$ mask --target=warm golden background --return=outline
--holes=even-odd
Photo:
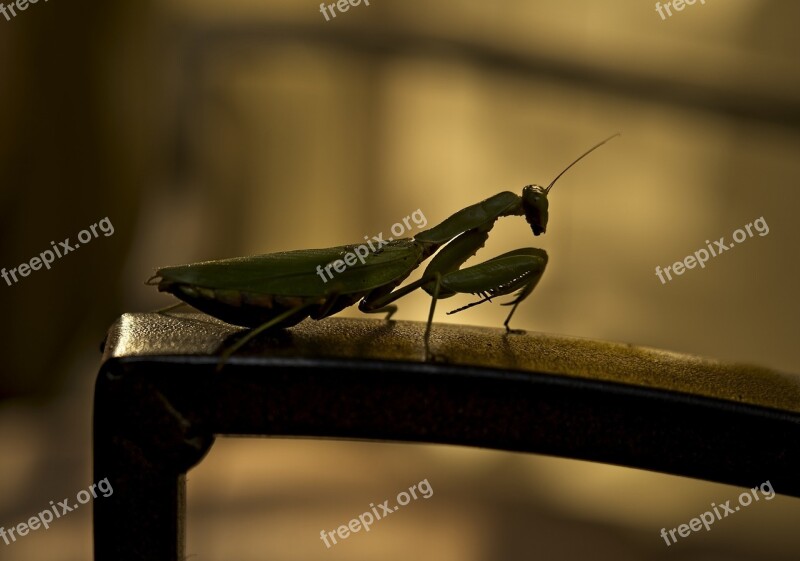
[[[499,222],[480,258],[530,244],[547,249],[551,263],[536,291],[516,312],[517,328],[633,343],[800,372],[798,273],[800,158],[800,39],[796,32],[800,4],[791,0],[705,1],[661,21],[652,2],[567,0],[473,2],[372,0],[326,23],[316,2],[289,0],[90,2],[74,0],[33,4],[11,21],[0,18],[0,267],[13,267],[108,215],[116,230],[10,287],[0,280],[3,367],[0,371],[0,526],[11,526],[92,483],[90,447],[91,394],[104,330],[121,312],[150,310],[171,302],[142,283],[159,266],[212,258],[351,243],[384,231],[419,207],[433,225],[453,212],[502,190],[518,191],[527,183],[545,183],[586,148],[617,130],[623,134],[571,170],[551,192],[549,231],[535,240],[521,218]],[[757,504],[667,549],[658,534],[738,494],[740,489],[584,462],[444,447],[310,441],[226,439],[190,475],[188,550],[193,559],[225,560],[376,559],[496,560],[501,559],[796,559],[800,544],[796,527],[800,501],[781,497]],[[92,552],[89,508],[0,549],[0,560],[84,560]],[[327,551],[318,536],[426,477],[435,494]],[[754,238],[663,286],[653,273],[763,215],[770,235]],[[487,305],[447,317],[448,300],[436,320],[500,326],[508,309]],[[400,302],[399,319],[423,320],[429,301],[421,292]]]

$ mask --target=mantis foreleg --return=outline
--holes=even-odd
[[[493,226],[493,221],[475,229],[461,234],[437,253],[427,267],[423,275],[429,277],[437,272],[444,275],[457,270],[483,247]],[[456,293],[448,290],[440,290],[438,298],[446,298],[452,296]],[[433,282],[422,287],[427,293],[433,296]]]
[[[439,271],[427,272],[418,280],[389,294],[382,294],[377,297],[369,295],[360,303],[359,310],[366,312],[374,311],[388,305],[418,288],[432,285],[431,292],[432,298],[424,340],[426,354],[426,358],[430,358],[429,340],[433,317],[437,300],[445,294],[467,293],[480,295],[482,299],[449,313],[454,313],[490,300],[494,297],[509,294],[518,291],[516,298],[506,305],[514,305],[504,324],[508,333],[513,331],[508,325],[518,304],[530,295],[541,277],[547,262],[547,255],[544,250],[532,248],[514,250],[485,262],[465,269],[448,272],[443,274]]]
[[[447,313],[452,314],[490,300],[495,297],[505,295],[519,290],[513,301],[503,304],[513,306],[504,323],[507,332],[514,332],[509,326],[510,320],[520,302],[529,296],[541,278],[547,263],[547,255],[544,250],[533,248],[524,248],[511,251],[480,264],[447,274],[443,278],[443,288],[458,293],[470,293],[482,296],[482,299]]]

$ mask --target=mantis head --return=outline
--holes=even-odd
[[[524,187],[521,200],[522,207],[526,220],[531,227],[533,234],[537,236],[541,234],[545,233],[548,220],[548,201],[547,196],[550,190],[559,178],[568,170],[579,161],[593,151],[613,138],[620,135],[622,133],[616,133],[595,145],[572,162],[557,175],[546,188],[539,185],[532,184]]]
[[[548,219],[548,208],[547,189],[538,185],[528,185],[523,188],[522,199],[522,206],[526,220],[531,227],[533,234],[537,236],[543,233],[545,233]]]

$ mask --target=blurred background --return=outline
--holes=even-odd
[[[173,302],[143,284],[156,267],[232,256],[353,243],[385,231],[419,208],[432,226],[458,210],[501,191],[549,181],[586,148],[618,131],[618,137],[569,171],[551,192],[548,234],[534,239],[522,218],[499,221],[479,260],[519,247],[543,247],[551,256],[543,280],[515,315],[513,327],[656,347],[800,374],[800,300],[797,296],[800,186],[800,40],[796,32],[800,4],[787,0],[694,3],[662,20],[652,3],[627,0],[370,1],[326,21],[317,3],[293,0],[178,0],[100,3],[74,0],[32,4],[9,19],[0,16],[0,267],[13,268],[108,216],[115,233],[97,238],[11,286],[0,279],[3,365],[0,385],[0,526],[10,527],[91,484],[91,394],[105,330],[121,313],[153,310]],[[659,534],[742,492],[737,488],[593,463],[455,447],[275,439],[221,439],[189,477],[188,552],[193,559],[499,559],[796,559],[800,538],[791,522],[800,516],[800,500],[777,496],[667,548]],[[0,543],[0,559],[77,560],[91,557],[91,511],[87,507],[8,546]],[[427,477],[435,493],[327,551],[318,536]],[[770,230],[662,285],[654,267],[664,268],[761,216]],[[500,327],[508,309],[486,304],[449,317],[443,311],[471,301],[463,297],[440,306],[436,321]],[[423,321],[430,301],[421,291],[400,301],[399,319]]]

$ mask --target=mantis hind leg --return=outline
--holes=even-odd
[[[424,343],[426,360],[432,359],[433,355],[430,351],[430,347],[429,343],[432,321],[442,277],[440,273],[435,272],[430,274],[427,274],[418,280],[392,292],[388,289],[381,289],[374,291],[365,297],[359,305],[359,310],[365,313],[371,313],[388,312],[387,319],[396,311],[397,307],[391,303],[419,288],[429,283],[433,282],[434,286],[433,295],[424,337]]]
[[[359,304],[359,311],[369,314],[373,314],[386,313],[385,320],[389,321],[396,312],[398,308],[397,306],[389,303],[400,297],[390,299],[386,303],[381,303],[391,295],[393,286],[377,288],[369,293]]]
[[[179,308],[183,306],[188,306],[190,305],[184,302],[180,301],[176,303],[159,309],[154,311],[154,313],[163,314],[172,310]]]
[[[304,309],[319,305],[317,301],[305,302],[285,311],[259,326],[254,328],[241,338],[222,352],[216,370],[218,373],[230,357],[237,351],[250,341],[261,333],[279,324],[288,318],[298,313]]]
[[[216,370],[219,372],[226,361],[239,349],[261,333],[269,329],[278,325],[285,320],[305,310],[320,305],[320,301],[312,299],[301,303],[272,318],[266,322],[256,327],[235,343],[229,347],[222,353]],[[335,288],[325,296],[325,301],[313,317],[319,319],[326,317],[334,312],[340,298],[340,292],[339,288]]]
[[[376,309],[360,310],[363,312],[369,314],[375,314],[384,313],[387,315],[383,318],[388,322],[398,309],[397,305],[388,305]]]

